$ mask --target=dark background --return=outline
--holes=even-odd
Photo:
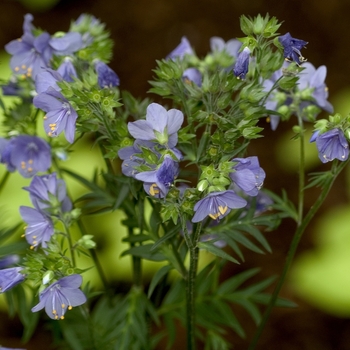
[[[82,12],[92,14],[106,24],[115,43],[114,50],[114,58],[110,65],[120,77],[122,89],[128,90],[136,96],[145,97],[150,86],[146,82],[152,78],[152,70],[155,66],[155,60],[163,58],[179,43],[182,36],[186,35],[200,57],[209,51],[209,39],[213,36],[220,36],[226,40],[242,36],[239,27],[239,16],[243,14],[253,16],[268,13],[284,21],[280,33],[290,32],[292,36],[309,42],[307,49],[302,54],[317,67],[324,64],[328,67],[327,83],[331,97],[349,86],[350,67],[349,60],[350,26],[348,19],[350,11],[350,2],[338,0],[322,1],[304,0],[290,1],[274,0],[243,1],[227,0],[177,1],[161,0],[58,0],[55,6],[41,11],[35,11],[14,0],[0,0],[0,47],[22,35],[23,14],[30,12],[34,15],[34,25],[44,29],[52,34],[59,30],[68,30],[71,19],[76,19]],[[299,308],[291,310],[275,309],[257,349],[287,350],[291,349],[343,350],[350,349],[350,321],[327,315],[313,308],[300,300],[286,286],[281,294],[299,303]],[[262,277],[280,273],[295,227],[293,222],[286,220],[278,231],[268,235],[274,254],[262,256],[248,253],[244,269],[256,266],[262,266]],[[280,193],[280,188],[286,188],[291,194],[296,196],[297,174],[290,174],[276,164],[273,154],[267,151],[274,148],[275,134],[267,128],[264,133],[266,137],[258,142],[255,150],[267,174],[265,186]],[[7,315],[0,315],[0,342],[3,346],[20,347],[20,343],[14,339],[19,339],[21,335],[21,326],[18,320],[8,320]],[[344,178],[340,176],[335,187],[321,210],[321,214],[335,202],[340,203],[347,201],[344,191]],[[45,328],[40,328],[30,342],[24,346],[28,349],[49,349],[50,335]],[[243,322],[248,339],[252,336],[255,326],[247,314],[237,309],[239,319]],[[301,242],[297,253],[312,247],[313,243],[307,231]],[[233,335],[229,335],[236,349],[247,349],[248,342]],[[229,276],[241,269],[228,264],[224,275]],[[308,206],[317,195],[317,191],[308,193],[306,200]],[[279,125],[278,133],[285,132],[292,124]],[[178,347],[183,348],[180,339]]]

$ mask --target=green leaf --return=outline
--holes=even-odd
[[[172,268],[170,265],[166,265],[162,267],[154,274],[149,287],[147,296],[150,298],[155,288],[163,277],[167,275]]]
[[[130,255],[128,254],[138,257],[153,261],[162,261],[166,260],[166,257],[162,254],[158,252],[152,252],[151,249],[153,245],[151,244],[147,244],[141,246],[133,247],[125,251],[121,254],[121,256]]]
[[[207,251],[219,257],[230,261],[237,264],[240,264],[238,260],[235,259],[221,249],[217,247],[213,244],[209,242],[198,242],[198,244],[197,244],[199,248]]]
[[[227,280],[222,283],[219,287],[217,291],[217,294],[221,295],[230,293],[236,290],[240,285],[253,276],[257,274],[260,270],[259,268],[255,268],[248,270],[241,273],[235,276],[234,276]]]

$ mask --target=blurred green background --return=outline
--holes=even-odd
[[[120,77],[122,88],[141,98],[146,96],[156,59],[164,58],[179,42],[183,35],[187,36],[199,56],[204,56],[209,49],[210,36],[221,36],[226,40],[243,35],[239,28],[239,16],[243,14],[252,16],[268,13],[284,21],[280,33],[290,32],[292,36],[310,42],[303,54],[314,66],[326,65],[328,70],[326,82],[329,88],[330,100],[336,111],[347,115],[350,111],[350,70],[349,59],[350,25],[347,17],[350,12],[350,2],[343,0],[324,1],[302,0],[290,1],[270,0],[245,1],[229,0],[180,0],[174,1],[156,0],[0,0],[0,47],[22,35],[23,15],[29,12],[34,15],[34,25],[53,33],[60,30],[68,30],[70,21],[77,18],[82,12],[92,14],[106,24],[115,43],[113,60],[110,65]],[[350,349],[350,232],[349,171],[340,176],[318,215],[309,227],[300,244],[294,265],[281,295],[300,304],[296,310],[275,309],[257,349]],[[296,123],[293,119],[288,123],[280,124],[276,132],[271,132],[268,124],[261,120],[261,125],[265,127],[264,138],[254,141],[250,149],[250,155],[258,155],[262,166],[267,174],[265,187],[280,194],[283,187],[294,201],[297,195],[298,142],[292,140],[291,127]],[[90,233],[96,234],[98,246],[97,252],[103,264],[111,267],[107,272],[109,280],[118,286],[130,280],[129,257],[119,258],[120,254],[125,248],[119,240],[126,234],[120,224],[121,214],[115,213],[95,217],[85,222]],[[257,266],[262,267],[261,278],[280,273],[295,227],[294,222],[285,220],[278,231],[265,234],[274,250],[272,254],[261,256],[247,252],[246,261],[240,266],[227,264],[223,274],[227,277],[246,269]],[[87,177],[92,176],[96,166],[100,171],[103,167],[98,149],[92,148],[88,137],[77,145],[66,166]],[[20,188],[29,184],[29,180],[13,173],[6,191],[6,200],[2,197],[0,206],[10,223],[19,220],[18,205],[30,205],[27,193]],[[15,339],[20,337],[21,327],[17,318],[8,323],[6,314],[0,314],[0,343],[7,346],[21,346]],[[328,169],[330,164],[322,165],[318,159],[314,144],[307,146],[307,168],[312,172]],[[50,344],[50,336],[45,329],[40,329],[26,348],[36,349],[43,344]],[[4,53],[0,55],[0,78],[9,77],[8,55]],[[310,206],[318,195],[318,189],[306,191],[306,207]],[[246,314],[242,314],[248,336],[253,334],[255,326]],[[86,189],[71,180],[73,198],[81,195]],[[232,335],[232,342],[240,349],[246,349],[248,342]],[[145,282],[149,274],[160,265],[147,264]],[[98,286],[98,279],[92,270],[85,278],[92,278]],[[312,132],[312,125],[308,125],[308,134]],[[5,169],[0,166],[0,177]]]

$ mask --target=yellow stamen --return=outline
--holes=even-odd
[[[156,184],[152,184],[149,191],[152,196],[154,196],[158,194],[159,194],[160,191],[159,190]]]
[[[218,209],[219,211],[222,215],[225,214],[228,208],[227,206],[223,207],[224,206],[219,206]]]

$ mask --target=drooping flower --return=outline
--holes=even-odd
[[[44,126],[45,130],[50,137],[56,137],[63,131],[68,142],[73,143],[75,135],[75,128],[76,120],[78,116],[77,113],[66,98],[58,91],[51,87],[49,87],[46,91],[34,97],[33,103],[36,107],[41,109],[45,111],[46,115],[44,118]]]
[[[0,270],[0,294],[5,292],[9,290],[18,284],[22,282],[25,278],[25,276],[21,273],[19,272],[24,268],[20,267],[11,267],[13,268],[8,268]]]
[[[36,136],[24,135],[19,135],[9,140],[1,139],[0,146],[0,162],[6,164],[9,171],[17,170],[23,177],[32,177],[38,172],[46,172],[51,165],[51,150],[49,144],[44,140]]]
[[[179,170],[178,162],[174,161],[169,155],[164,156],[164,160],[158,169],[151,171],[147,171],[138,173],[135,178],[144,182],[150,185],[145,187],[146,192],[150,194],[151,196],[164,197],[168,192],[175,179],[178,174]]]
[[[19,256],[16,254],[10,254],[0,259],[0,269],[3,269],[15,264],[17,264],[20,260]]]
[[[245,47],[239,54],[235,63],[234,68],[233,70],[236,77],[240,79],[244,80],[248,71],[250,54],[251,52],[249,48]]]
[[[95,68],[98,78],[98,84],[101,89],[106,88],[110,88],[114,87],[119,86],[120,81],[118,76],[108,65],[103,62],[99,60],[98,59],[95,63]]]
[[[303,64],[304,70],[300,73],[300,77],[298,83],[298,90],[301,91],[305,89],[312,89],[311,97],[315,100],[316,104],[321,108],[330,113],[333,113],[333,106],[327,101],[328,95],[328,89],[325,83],[326,73],[327,75],[327,70],[326,66],[320,66],[317,70],[311,63],[307,62]]]
[[[77,77],[77,73],[72,61],[70,57],[66,57],[58,68],[57,71],[65,81],[69,82],[73,82],[74,81],[73,77]]]
[[[186,54],[191,55],[195,54],[194,53],[194,52],[189,41],[188,41],[187,37],[183,36],[180,43],[172,52],[168,54],[166,58],[169,59],[177,59],[175,58],[183,59],[183,58]]]
[[[258,157],[252,156],[253,157],[241,158],[236,158],[231,161],[238,163],[232,168],[236,171],[230,173],[230,177],[235,184],[249,196],[257,196],[266,176],[264,171],[259,164]]]
[[[183,123],[184,117],[182,112],[176,109],[171,109],[168,111],[162,106],[156,103],[152,103],[147,107],[146,120],[136,120],[138,121],[128,123],[128,129],[131,135],[136,139],[150,141],[155,141],[164,146],[171,148],[176,146],[178,139],[177,133]]]
[[[215,220],[219,220],[228,215],[231,209],[236,209],[245,207],[247,205],[247,201],[239,196],[232,190],[228,190],[221,192],[213,192],[209,193],[206,197],[197,202],[194,207],[195,214],[192,219],[192,222],[199,222],[203,220],[208,216]]]
[[[320,160],[324,163],[337,159],[341,161],[347,160],[349,155],[349,145],[346,139],[342,130],[337,128],[324,132],[326,133],[320,134],[317,130],[313,135],[310,142],[316,141],[317,148],[319,153],[318,155]]]
[[[183,73],[182,78],[185,83],[189,83],[192,82],[198,86],[201,87],[202,83],[202,75],[198,69],[194,68],[187,68]]]
[[[30,310],[33,312],[39,311],[45,307],[45,311],[50,318],[56,320],[64,319],[64,316],[67,310],[71,310],[73,307],[81,305],[85,303],[87,299],[83,292],[79,288],[82,283],[82,277],[76,274],[64,277],[53,283],[42,292],[40,293],[39,298],[39,303]]]
[[[22,219],[27,223],[25,230],[25,235],[27,242],[32,246],[29,248],[33,249],[40,244],[43,248],[47,248],[47,242],[49,242],[52,235],[53,235],[54,231],[53,223],[50,217],[43,212],[39,210],[30,207],[22,206],[19,208]]]
[[[284,56],[286,60],[296,62],[299,66],[303,61],[304,63],[305,59],[301,54],[300,50],[306,45],[309,43],[305,41],[298,39],[292,37],[289,32],[284,35],[279,37],[278,38],[279,42],[281,43],[284,49]]]
[[[210,38],[210,47],[212,52],[220,52],[225,50],[231,56],[236,58],[240,49],[243,43],[236,39],[232,39],[225,42],[222,38],[214,36]]]
[[[35,208],[39,210],[44,211],[48,209],[52,209],[59,208],[62,212],[66,212],[71,210],[72,204],[66,192],[66,185],[63,179],[57,179],[56,173],[40,176],[34,176],[29,186],[23,188],[30,193],[30,197],[33,204]]]

